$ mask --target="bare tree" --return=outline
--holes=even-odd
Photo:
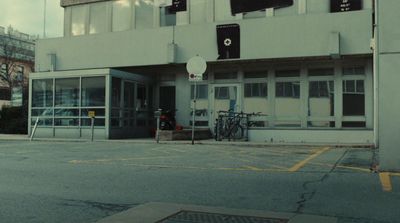
[[[27,51],[22,45],[23,43],[9,32],[5,34],[0,34],[0,86],[4,88],[8,89],[9,96],[10,98],[13,87],[20,87],[24,88],[26,80],[25,80],[23,72],[21,73],[18,66],[21,62],[28,63],[32,63],[25,60],[24,55],[26,55]]]

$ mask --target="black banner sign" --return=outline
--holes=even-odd
[[[187,1],[185,0],[172,0],[172,5],[167,7],[167,9],[169,13],[175,13],[181,11],[186,11],[187,9]]]
[[[237,24],[227,24],[223,25],[217,25],[217,38],[218,52],[219,56],[218,59],[227,59],[240,58],[240,26]]]
[[[330,11],[333,12],[343,12],[350,11],[361,10],[362,8],[362,0],[331,0],[331,6]]]
[[[293,0],[230,0],[232,16],[238,13],[248,12],[261,10],[269,8],[278,8],[287,7],[293,5]]]

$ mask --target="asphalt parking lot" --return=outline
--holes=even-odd
[[[396,173],[372,173],[370,168],[376,158],[374,150],[363,148],[335,148],[327,146],[272,146],[241,144],[234,145],[209,143],[192,145],[188,144],[157,144],[151,141],[112,141],[98,142],[14,141],[0,140],[0,218],[7,222],[95,222],[103,218],[133,207],[150,202],[163,202],[245,209],[300,213],[336,217],[340,223],[361,222],[381,223],[388,222],[397,222],[400,216],[396,208],[400,205],[400,176]]]

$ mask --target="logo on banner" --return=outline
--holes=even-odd
[[[240,26],[237,24],[227,24],[223,25],[217,25],[217,40],[218,52],[219,56],[218,59],[229,59],[240,58]]]

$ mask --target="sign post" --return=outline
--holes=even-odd
[[[88,114],[89,118],[90,116],[91,122],[91,140],[93,143],[94,137],[94,127],[95,115],[95,111],[89,111]]]
[[[192,145],[194,145],[195,131],[195,120],[196,108],[197,88],[197,82],[202,81],[203,79],[203,74],[206,70],[207,66],[206,62],[203,57],[198,56],[194,56],[196,57],[193,57],[187,62],[186,67],[189,74],[189,80],[190,82],[194,82],[193,97],[192,121]]]
[[[156,142],[159,143],[159,139],[160,125],[160,118],[162,111],[163,110],[159,108],[156,112],[155,110],[154,116],[157,120],[157,126],[156,133],[155,138],[156,136]]]

